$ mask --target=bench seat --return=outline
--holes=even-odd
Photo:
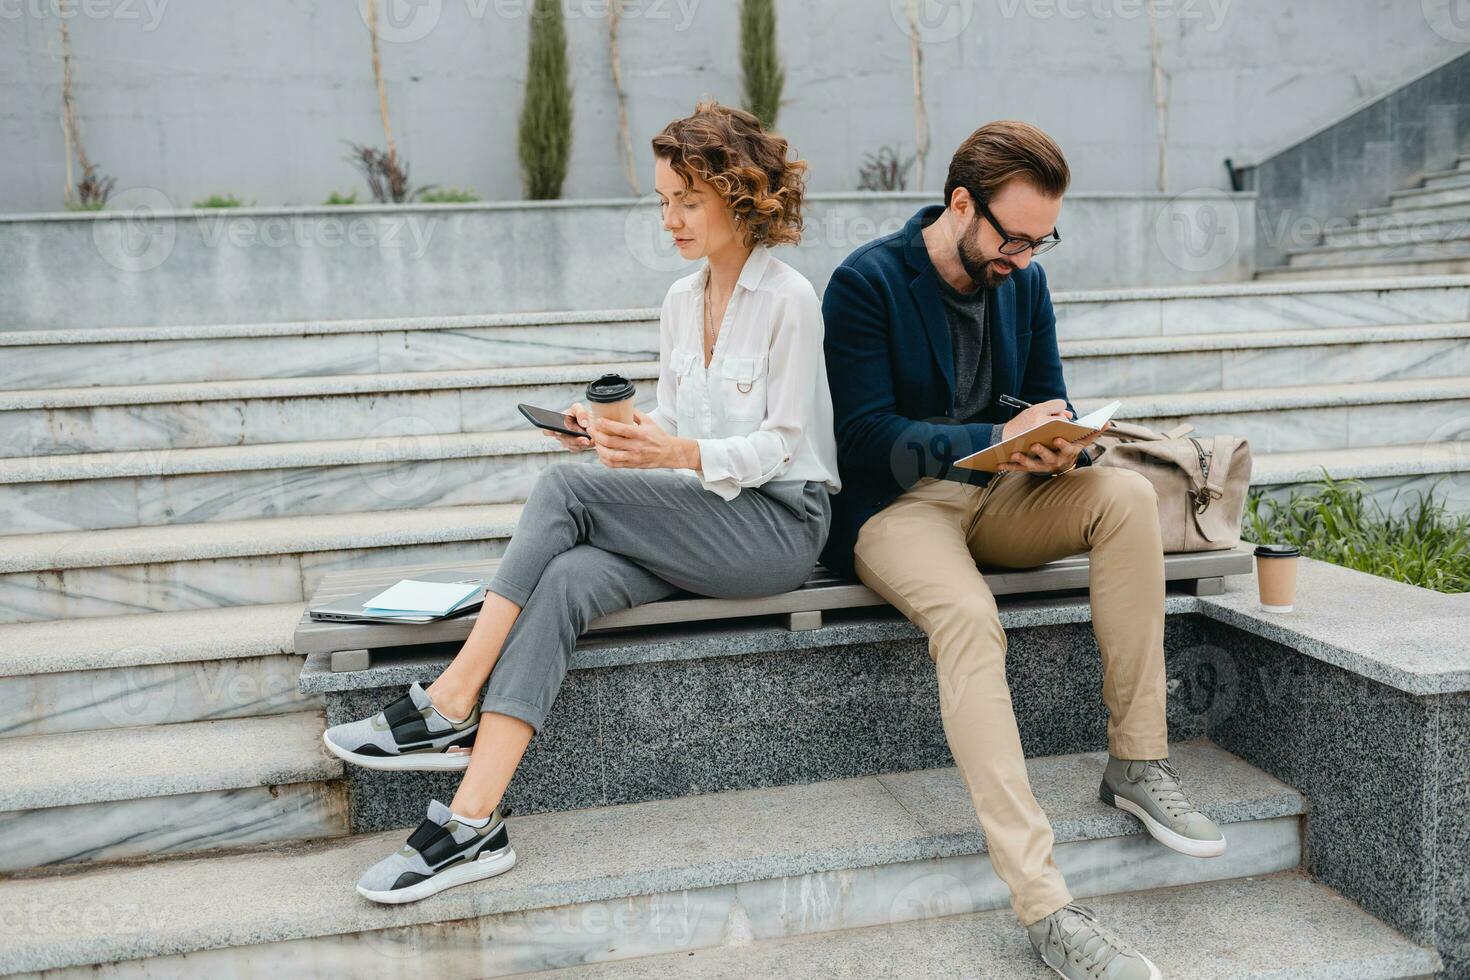
[[[749,617],[782,617],[790,630],[819,629],[825,611],[887,605],[886,601],[865,586],[819,567],[801,589],[756,599],[719,599],[682,594],[611,614],[591,623],[590,632]],[[463,642],[475,624],[476,613],[424,624],[358,623],[314,621],[304,612],[295,632],[295,651],[302,655],[329,653],[332,671],[366,670],[375,650]],[[1196,595],[1221,594],[1224,576],[1253,572],[1252,547],[1240,546],[1229,550],[1165,554],[1165,582]],[[399,580],[431,572],[453,571],[490,580],[499,564],[498,559],[476,562],[366,569],[328,574],[319,584],[308,606],[372,589],[385,589]],[[1088,587],[1089,559],[1085,553],[1027,569],[981,568],[985,580],[994,595],[1055,592]]]

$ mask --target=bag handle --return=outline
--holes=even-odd
[[[1194,445],[1200,469],[1201,484],[1194,489],[1195,510],[1197,514],[1202,514],[1209,508],[1211,501],[1222,499],[1228,479],[1233,453],[1223,452],[1222,437],[1217,435],[1210,440],[1211,449],[1206,451],[1198,438],[1190,437],[1189,441]]]

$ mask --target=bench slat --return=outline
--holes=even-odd
[[[642,627],[723,619],[825,611],[886,605],[883,599],[864,585],[841,578],[820,567],[801,589],[779,595],[752,599],[717,599],[684,594],[615,613],[591,623],[589,631]],[[470,634],[477,616],[469,615],[427,624],[398,624],[317,622],[304,615],[295,633],[295,651],[302,655],[387,647],[460,642]],[[490,578],[500,562],[496,559],[475,562],[364,569],[325,575],[313,597],[312,603],[377,588],[386,588],[399,580],[428,572],[451,571]],[[1090,562],[1084,553],[1030,569],[981,569],[985,580],[994,595],[1087,588]],[[1252,548],[1242,546],[1231,550],[1165,554],[1165,581],[1191,580],[1252,572]]]

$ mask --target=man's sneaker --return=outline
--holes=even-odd
[[[1149,959],[1102,927],[1091,910],[1076,904],[1069,905],[1027,927],[1031,943],[1046,965],[1068,980],[1161,980],[1162,974]]]
[[[434,708],[426,691],[415,681],[406,694],[369,718],[334,726],[326,730],[323,737],[327,749],[346,761],[369,768],[383,770],[464,770],[470,765],[470,752],[451,752],[456,747],[471,748],[474,742],[480,719],[480,708],[476,705],[467,718],[458,722],[452,721]]]
[[[1195,857],[1213,857],[1222,854],[1227,846],[1224,835],[1216,824],[1196,808],[1185,796],[1179,774],[1167,760],[1141,761],[1120,760],[1110,755],[1102,780],[1099,794],[1102,801],[1135,815],[1155,839],[1174,850]]]
[[[360,879],[356,889],[361,895],[376,902],[395,904],[415,901],[457,885],[494,876],[510,869],[517,860],[510,844],[504,818],[510,813],[508,808],[498,806],[481,827],[456,819],[448,807],[434,799],[429,805],[426,818],[408,839],[404,847],[372,867]]]

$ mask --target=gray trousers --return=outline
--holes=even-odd
[[[539,731],[562,683],[578,636],[598,617],[682,591],[720,598],[746,598],[786,592],[801,585],[813,570],[830,528],[830,498],[820,482],[782,481],[743,491],[730,502],[702,488],[689,474],[670,470],[615,469],[567,462],[546,469],[537,480],[489,590],[523,607],[488,681],[482,709],[522,719]]]

